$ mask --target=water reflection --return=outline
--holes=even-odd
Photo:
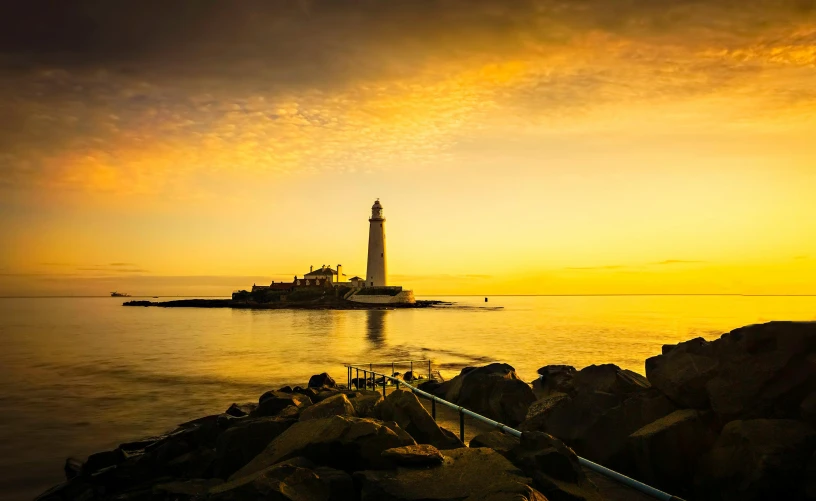
[[[385,345],[385,336],[386,316],[389,312],[386,310],[366,310],[366,330],[368,339],[377,349]]]

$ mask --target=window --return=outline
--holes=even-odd
[[[381,257],[384,257],[384,253],[381,253]]]
[[[371,284],[372,287],[374,285],[372,281]]]

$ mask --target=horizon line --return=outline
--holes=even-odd
[[[573,294],[417,294],[416,297],[535,297],[605,297],[628,296],[721,296],[744,297],[816,297],[816,294],[757,294],[735,293],[577,293]],[[47,298],[101,298],[114,297],[107,295],[14,295],[8,296],[0,294],[0,299]],[[176,297],[217,298],[224,298],[231,297],[231,294],[219,295],[200,295],[179,294],[175,295],[133,295],[124,297],[137,298],[172,298]]]

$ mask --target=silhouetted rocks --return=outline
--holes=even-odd
[[[468,367],[462,370],[459,375],[441,385],[433,391],[434,394],[490,418],[511,426],[516,426],[524,420],[529,406],[537,399],[529,385],[518,378],[513,367],[506,364],[495,363],[480,367]]]
[[[240,477],[209,489],[209,499],[228,501],[265,499],[329,501],[330,497],[329,487],[318,476],[313,470],[292,464],[279,464],[270,466],[251,475]]]
[[[397,466],[403,466],[407,467],[418,466],[433,466],[443,463],[443,456],[437,448],[427,444],[417,444],[388,449],[382,452],[382,456]]]
[[[453,433],[438,426],[438,425],[412,392],[405,390],[394,390],[375,408],[375,416],[384,421],[393,421],[406,431],[420,444],[429,444],[441,449],[453,449],[465,446]]]
[[[573,392],[573,378],[577,372],[574,367],[566,365],[548,365],[538,369],[539,378],[533,382],[533,390],[537,397],[540,398],[556,393],[560,393],[569,394]]]
[[[361,501],[379,501],[386,500],[395,501],[478,500],[546,501],[545,497],[531,486],[528,478],[504,457],[494,451],[484,448],[475,449],[462,448],[441,452],[445,460],[441,465],[433,468],[399,468],[395,470],[371,471],[361,471],[354,474],[355,479],[361,484]]]
[[[317,375],[311,377],[308,383],[308,387],[313,388],[320,388],[324,387],[331,388],[335,388],[336,384],[333,378],[329,374],[324,372],[324,373]]]
[[[469,442],[469,447],[474,448],[485,447],[490,448],[504,455],[514,448],[517,447],[520,442],[518,438],[500,431],[490,431],[492,432],[483,433],[476,436]]]
[[[254,419],[249,419],[230,428],[219,436],[216,445],[216,461],[215,476],[225,479],[244,466],[265,449],[269,443],[296,422],[296,420],[277,417],[263,417]]]
[[[744,421],[738,420],[727,424],[711,450],[701,458],[696,479],[697,500],[732,500],[749,501],[771,499],[800,500],[805,489],[806,471],[816,445],[816,433],[810,426],[794,420],[757,419]]]
[[[312,419],[318,419],[327,418],[333,416],[341,416],[356,417],[356,413],[354,408],[345,394],[338,393],[334,395],[310,406],[303,410],[300,415],[300,421],[304,421]]]
[[[296,409],[300,410],[312,404],[311,400],[308,396],[297,393],[285,393],[277,391],[269,391],[260,396],[258,407],[249,414],[253,417],[275,416],[285,408],[292,406]]]

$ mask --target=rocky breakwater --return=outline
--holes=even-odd
[[[114,450],[97,453],[82,461],[70,459],[66,462],[66,481],[36,498],[40,501],[119,500],[206,500],[377,501],[392,500],[547,501],[537,486],[542,483],[553,493],[595,488],[588,484],[579,485],[560,469],[574,473],[579,470],[574,454],[557,440],[539,433],[511,455],[486,447],[465,447],[453,433],[438,426],[412,392],[395,390],[385,398],[377,392],[353,390],[338,385],[326,374],[314,376],[307,387],[285,387],[264,393],[257,402],[231,405],[226,411],[185,423],[165,435],[122,444]]]
[[[532,385],[538,399],[530,406],[520,428],[524,432],[543,431],[560,438],[578,454],[671,493],[697,500],[816,500],[816,322],[773,322],[736,329],[709,343],[701,338],[663,347],[662,354],[646,360],[646,378],[613,365],[590,366],[579,371],[569,366],[546,366],[539,369],[540,379]]]

